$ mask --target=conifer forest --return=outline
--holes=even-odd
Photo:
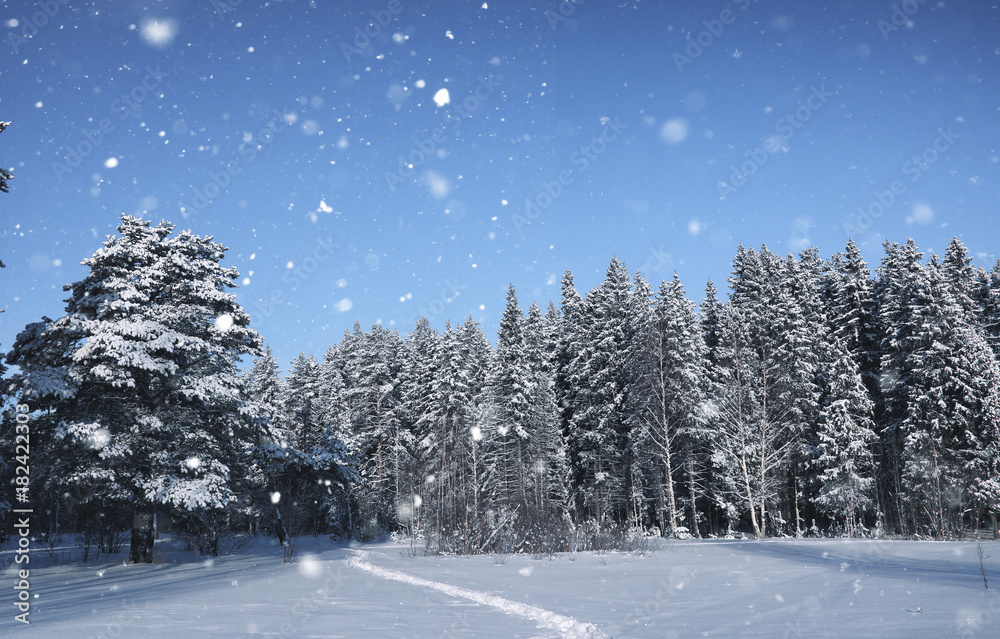
[[[678,275],[656,283],[611,257],[604,280],[590,291],[578,291],[568,270],[561,280],[561,299],[542,305],[508,292],[497,336],[488,336],[472,317],[436,328],[423,318],[410,333],[356,325],[322,353],[301,353],[292,363],[277,362],[233,295],[239,273],[224,265],[227,248],[219,240],[126,215],[117,230],[85,262],[87,277],[65,286],[65,314],[26,325],[5,354],[3,436],[12,451],[17,413],[31,412],[31,487],[36,531],[80,534],[98,554],[128,545],[130,562],[150,562],[155,529],[177,530],[210,556],[245,535],[272,535],[284,544],[303,534],[366,540],[400,532],[431,550],[445,553],[548,552],[619,545],[634,537],[827,536],[959,539],[971,530],[996,528],[1000,499],[1000,268],[974,268],[966,247],[955,238],[942,256],[924,254],[913,242],[885,242],[880,264],[867,265],[854,241],[829,257],[809,248],[794,256],[740,245],[725,287],[684,285]],[[24,492],[5,468],[4,516]]]

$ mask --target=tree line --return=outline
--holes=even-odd
[[[130,561],[152,561],[154,518],[162,517],[212,555],[233,535],[265,532],[288,544],[299,534],[325,534],[364,539],[405,532],[434,552],[551,552],[626,543],[633,536],[807,535],[961,537],[968,528],[996,527],[1000,492],[1000,268],[976,269],[966,248],[954,238],[942,258],[923,255],[913,243],[885,243],[882,261],[873,275],[855,243],[824,260],[814,248],[781,257],[766,248],[738,247],[724,302],[710,280],[699,303],[690,301],[677,275],[654,286],[614,257],[602,282],[583,295],[566,271],[558,304],[522,308],[511,286],[494,345],[472,318],[437,331],[424,317],[406,337],[377,324],[365,331],[357,324],[320,357],[300,353],[285,375],[231,292],[239,274],[221,265],[226,249],[212,239],[124,215],[118,231],[87,261],[88,277],[67,287],[66,315],[33,323],[18,335],[5,361],[18,369],[6,378],[3,438],[12,439],[13,403],[31,410],[31,502],[49,531],[83,533],[100,547],[122,530],[131,530]],[[17,497],[12,480],[0,512],[9,513]],[[240,358],[254,359],[241,373]]]

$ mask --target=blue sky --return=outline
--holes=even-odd
[[[438,328],[471,315],[494,337],[508,284],[515,284],[523,307],[558,299],[561,273],[571,268],[583,293],[599,282],[613,254],[655,282],[677,270],[694,300],[711,276],[722,291],[739,242],[784,253],[815,245],[827,257],[854,235],[874,269],[885,238],[942,252],[952,235],[961,238],[984,267],[996,262],[1000,103],[1000,10],[988,2],[596,2],[327,2],[234,0],[61,3],[0,2],[0,119],[14,122],[0,137],[0,163],[14,171],[11,193],[0,195],[0,307],[0,348],[8,348],[26,323],[63,312],[63,285],[84,277],[80,261],[94,253],[124,211],[213,235],[230,249],[226,261],[242,272],[238,297],[284,366],[301,350],[319,355],[358,320],[365,329],[378,321],[407,333],[422,313]]]

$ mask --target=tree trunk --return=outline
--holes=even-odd
[[[800,538],[803,536],[800,523],[801,521],[799,504],[799,500],[797,478],[795,475],[794,465],[793,467],[792,483],[794,512],[795,526],[795,537]]]
[[[136,564],[153,562],[153,512],[152,505],[143,499],[137,499],[134,503],[134,509],[129,558],[129,563]]]
[[[668,444],[664,453],[664,478],[667,491],[667,501],[669,522],[671,533],[671,537],[676,537],[678,525],[676,502],[674,489],[672,461]]]
[[[275,528],[279,543],[283,547],[287,545],[288,541],[288,535],[279,509],[276,504],[274,508],[276,517]]]
[[[689,445],[687,448],[686,463],[689,482],[689,496],[691,507],[691,522],[690,533],[696,538],[701,538],[698,520],[697,499],[697,493],[695,481],[695,475],[693,455]]]

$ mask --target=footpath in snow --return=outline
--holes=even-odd
[[[607,639],[606,635],[590,624],[534,606],[514,601],[490,594],[417,577],[394,570],[377,567],[365,561],[366,552],[354,550],[348,562],[351,566],[375,575],[380,578],[436,590],[454,597],[464,598],[479,604],[493,607],[510,614],[519,616],[535,621],[542,627],[557,631],[567,639]]]

